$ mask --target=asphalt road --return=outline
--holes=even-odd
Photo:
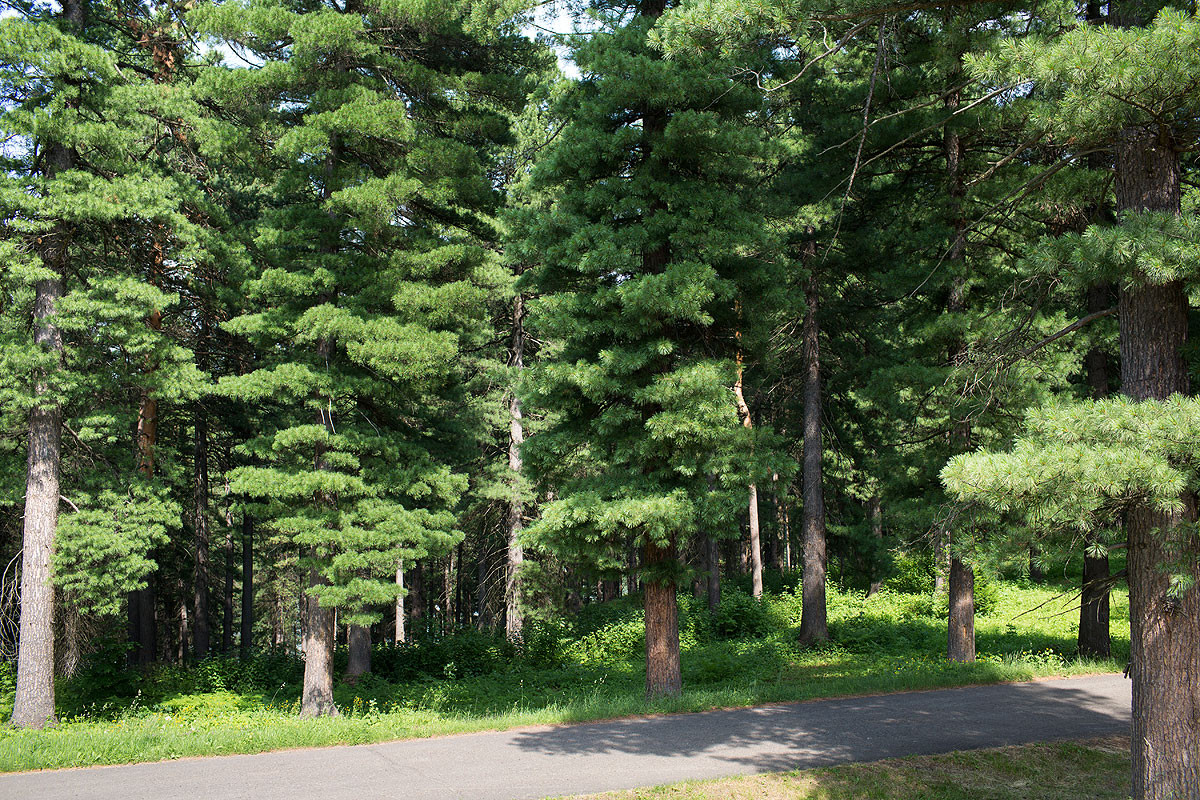
[[[323,800],[428,799],[513,800],[613,790],[673,782],[1060,739],[1089,737],[1128,732],[1130,721],[1130,684],[1123,677],[1103,676],[865,697],[476,734],[378,744],[182,760],[135,765],[0,775],[0,800],[176,800]]]

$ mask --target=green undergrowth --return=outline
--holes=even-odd
[[[813,650],[794,645],[800,617],[800,596],[785,585],[759,602],[731,589],[715,614],[691,597],[681,597],[681,649],[685,691],[681,699],[648,704],[642,698],[644,662],[641,612],[633,598],[588,606],[568,623],[532,622],[521,648],[485,632],[466,631],[401,647],[381,646],[373,651],[373,672],[354,685],[339,681],[335,693],[341,717],[306,721],[297,717],[302,662],[292,653],[262,653],[249,660],[213,658],[187,668],[167,665],[143,673],[122,669],[120,648],[101,649],[78,678],[59,683],[59,726],[39,732],[0,728],[0,771],[110,764],[299,747],[362,743],[537,724],[574,722],[649,713],[698,711],[713,708],[1112,671],[1122,668],[1128,649],[1128,628],[1114,621],[1114,661],[1092,662],[1074,658],[1077,616],[1070,590],[1006,582],[990,584],[991,601],[977,620],[977,663],[948,663],[944,657],[946,626],[934,596],[885,590],[873,596],[831,589],[828,602],[832,643]],[[1,714],[11,706],[11,673],[0,673]],[[1127,619],[1127,596],[1114,592],[1112,620]]]

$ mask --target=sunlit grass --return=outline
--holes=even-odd
[[[1129,796],[1129,740],[1117,737],[1076,742],[1047,743],[881,761],[873,763],[707,781],[697,781],[590,796],[579,800],[776,800],[859,800],[864,797],[891,800],[1123,800]]]
[[[994,610],[977,621],[978,661],[970,664],[949,663],[944,657],[945,622],[921,613],[922,596],[884,593],[869,598],[834,592],[829,600],[833,643],[817,650],[800,650],[793,641],[800,606],[792,594],[767,599],[768,636],[728,640],[685,636],[682,663],[686,691],[680,699],[647,704],[642,698],[643,665],[637,640],[629,638],[639,627],[625,620],[600,628],[585,647],[567,646],[559,664],[537,667],[515,661],[492,673],[461,679],[424,677],[395,684],[372,675],[355,687],[339,684],[336,696],[343,715],[330,719],[303,720],[298,717],[298,686],[286,683],[269,692],[163,690],[160,697],[101,700],[64,715],[57,728],[39,732],[0,728],[0,771],[139,762],[203,755],[249,753],[288,748],[364,743],[540,724],[565,723],[651,713],[690,712],[715,708],[1116,671],[1123,667],[1128,644],[1124,593],[1114,593],[1113,625],[1115,660],[1096,662],[1073,658],[1077,612],[1072,611],[1070,595],[1051,588],[1002,584]]]

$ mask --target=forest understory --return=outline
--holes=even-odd
[[[977,661],[959,664],[945,659],[945,599],[900,575],[873,596],[829,588],[830,644],[805,650],[795,643],[802,610],[796,574],[767,573],[765,598],[756,602],[732,579],[715,613],[691,596],[681,596],[680,636],[685,687],[682,697],[646,703],[641,692],[645,669],[643,615],[637,596],[587,606],[568,622],[527,621],[523,645],[512,645],[500,634],[468,629],[440,636],[434,631],[419,633],[411,645],[374,647],[371,673],[352,683],[345,680],[346,647],[337,649],[335,697],[340,716],[315,719],[298,718],[303,663],[294,653],[265,651],[246,659],[216,656],[188,666],[160,665],[141,673],[124,669],[123,644],[100,650],[76,678],[59,683],[59,725],[42,731],[0,727],[0,772],[151,761],[192,756],[258,752],[287,748],[364,743],[538,724],[575,722],[649,713],[698,711],[715,708],[1123,670],[1128,655],[1127,594],[1113,591],[1113,659],[1100,661],[1076,658],[1077,600],[1073,582],[1034,584],[1025,579],[978,582]],[[0,710],[6,717],[12,701],[12,674],[6,672]]]

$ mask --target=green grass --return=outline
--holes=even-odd
[[[1121,800],[1129,796],[1129,740],[1110,738],[1073,742],[1048,743],[889,760],[872,763],[708,781],[687,782],[665,786],[589,796],[586,800],[811,800]]]
[[[524,653],[475,633],[401,650],[382,649],[376,653],[377,673],[352,686],[340,683],[335,691],[342,717],[316,720],[298,719],[298,663],[291,656],[264,657],[248,666],[214,660],[188,670],[166,666],[145,676],[99,667],[60,688],[60,725],[40,732],[0,728],[0,771],[124,763],[216,754],[249,753],[286,748],[363,743],[537,724],[573,722],[649,713],[682,712],[774,702],[1008,681],[1119,670],[1125,661],[1088,662],[1072,659],[1077,613],[1069,611],[1070,599],[1056,589],[999,583],[990,613],[977,619],[978,662],[953,664],[944,660],[945,622],[934,617],[928,597],[887,592],[867,599],[858,594],[830,592],[830,620],[834,643],[818,650],[800,650],[793,644],[800,604],[794,593],[784,592],[759,604],[734,596],[714,619],[698,604],[687,600],[681,619],[685,692],[681,699],[647,705],[642,699],[643,670],[640,613],[629,601],[589,608],[572,626],[544,626],[534,631]],[[1114,623],[1114,644],[1119,658],[1128,650],[1128,630]],[[1125,596],[1113,596],[1113,620],[1124,620]]]

